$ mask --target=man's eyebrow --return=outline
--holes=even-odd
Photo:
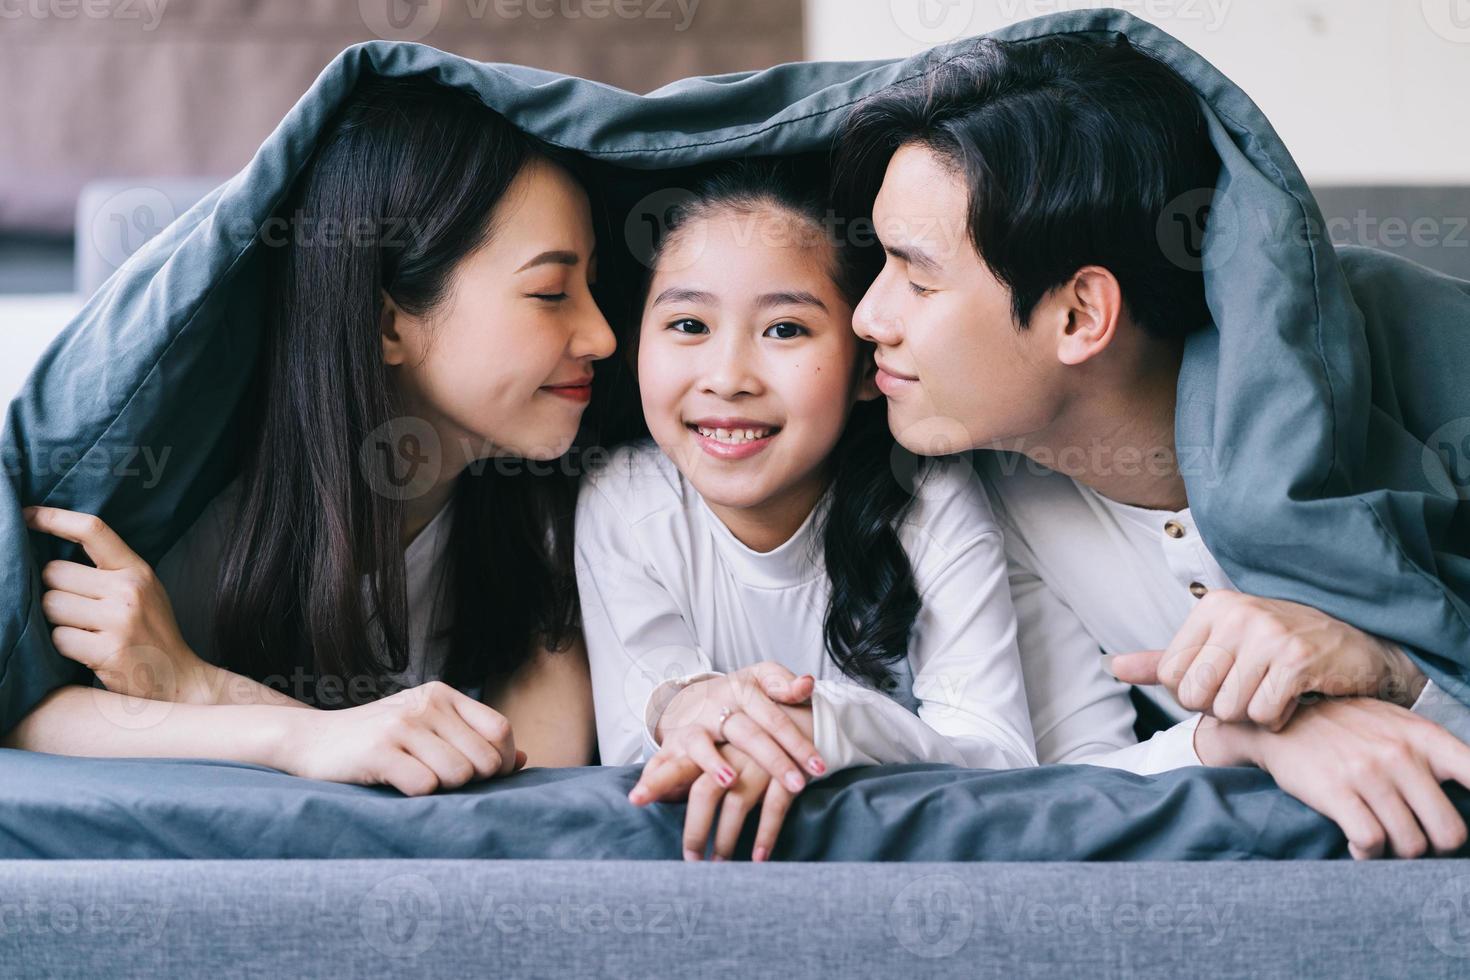
[[[684,302],[714,306],[719,306],[718,299],[714,294],[705,291],[683,287],[671,287],[661,292],[651,305],[657,306],[667,302],[671,303]]]
[[[582,259],[576,252],[567,250],[551,250],[540,253],[516,270],[517,274],[545,264],[555,264],[569,266],[577,266]]]
[[[764,309],[774,307],[798,305],[811,306],[826,312],[827,308],[824,302],[813,293],[802,290],[763,294],[757,300],[757,308]]]
[[[927,253],[920,249],[910,246],[903,247],[885,244],[884,248],[886,252],[898,259],[929,273],[938,273],[942,270],[940,263]]]

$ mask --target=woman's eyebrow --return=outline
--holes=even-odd
[[[582,260],[576,252],[568,250],[550,250],[541,253],[530,260],[518,269],[515,274],[546,264],[555,264],[575,267]]]
[[[666,303],[678,303],[683,302],[713,306],[719,306],[718,298],[710,292],[684,287],[670,287],[659,294],[652,305],[656,306]]]
[[[811,306],[826,312],[827,308],[824,302],[813,293],[802,290],[796,291],[787,291],[765,294],[759,297],[756,304],[757,308],[764,309],[775,307],[798,305],[799,306]]]

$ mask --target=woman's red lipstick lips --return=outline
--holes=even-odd
[[[542,390],[578,403],[587,403],[591,397],[591,386],[593,377],[589,375],[584,378],[563,384],[543,386]]]

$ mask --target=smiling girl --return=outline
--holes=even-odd
[[[729,164],[700,185],[674,214],[654,262],[637,343],[639,392],[651,440],[620,448],[583,485],[577,509],[577,569],[604,765],[648,761],[634,803],[688,793],[684,856],[702,858],[719,809],[714,857],[730,857],[747,814],[761,806],[754,859],[768,858],[790,800],[813,776],[860,763],[934,761],[989,769],[1036,764],[1001,541],[980,486],[963,464],[929,463],[909,482],[896,475],[894,446],[866,352],[851,329],[851,313],[868,280],[856,249],[828,239],[825,196],[791,164]]]
[[[573,444],[589,397],[593,362],[611,354],[615,339],[592,297],[594,236],[587,195],[568,170],[476,99],[420,80],[366,82],[328,133],[282,209],[292,233],[265,254],[269,316],[248,427],[254,437],[237,479],[205,509],[155,572],[97,517],[44,506],[26,511],[31,528],[82,544],[93,564],[54,560],[44,568],[42,605],[59,652],[89,667],[109,690],[68,687],[53,693],[7,738],[10,746],[64,754],[207,757],[256,762],[313,778],[388,784],[415,795],[511,771],[520,764],[586,764],[592,753],[591,698],[584,651],[577,636],[570,537],[575,484],[564,466],[530,467],[524,461],[559,459]],[[352,234],[327,235],[328,221]]]

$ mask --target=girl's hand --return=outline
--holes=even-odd
[[[150,566],[129,548],[115,532],[96,516],[50,507],[31,507],[22,511],[28,528],[80,544],[96,567],[69,561],[49,561],[42,570],[42,583],[49,589],[42,596],[42,612],[53,626],[52,639],[58,652],[92,670],[108,689],[121,694],[158,700],[209,702],[208,681],[210,669],[183,641],[167,594]]]
[[[752,853],[752,861],[767,861],[772,852],[782,825],[796,794],[777,781],[751,757],[731,744],[718,750],[723,763],[734,775],[728,783],[717,780],[707,772],[697,775],[689,791],[683,839],[684,860],[702,861],[713,829],[714,833],[713,859],[719,861],[732,859],[748,814],[759,805],[761,813]],[[679,768],[688,764],[677,759],[659,759],[662,752],[649,761],[648,767]]]
[[[827,770],[812,740],[810,699],[814,679],[807,675],[798,677],[779,663],[764,662],[724,676],[692,684],[680,691],[666,707],[655,732],[663,749],[689,757],[716,781],[729,787],[737,776],[720,755],[717,746],[726,742],[743,752],[795,794],[807,784],[803,769],[820,776]],[[666,798],[675,786],[661,779],[651,779],[650,766],[629,797],[635,804]]]
[[[513,773],[525,764],[526,754],[516,750],[510,723],[499,712],[442,682],[433,681],[362,706],[342,710],[293,712],[283,737],[281,769],[306,778],[365,785],[389,784],[410,797],[465,785],[470,782]]]

